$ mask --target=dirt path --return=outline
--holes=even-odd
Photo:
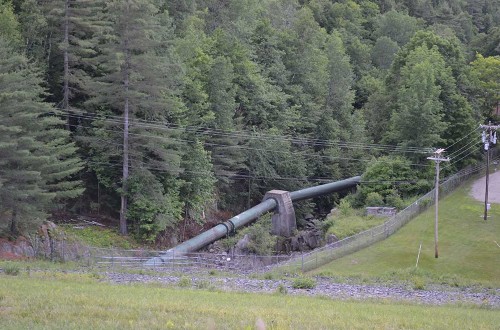
[[[489,203],[493,203],[500,204],[500,171],[496,171],[498,172],[491,173],[489,177],[489,184],[488,199]],[[484,201],[485,195],[485,177],[482,177],[474,182],[471,189],[470,194],[473,198],[479,201]]]

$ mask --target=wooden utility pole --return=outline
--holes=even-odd
[[[496,131],[500,126],[496,125],[491,125],[490,121],[488,125],[480,125],[481,129],[483,129],[482,138],[482,142],[484,143],[484,147],[486,151],[486,176],[485,191],[484,214],[484,220],[487,221],[488,207],[488,199],[489,179],[489,175],[490,153],[490,148],[491,144],[496,144],[497,137],[496,135]]]
[[[434,152],[434,156],[430,157],[427,158],[427,159],[435,161],[436,165],[436,169],[435,190],[435,230],[434,234],[435,248],[435,258],[438,258],[438,209],[439,187],[439,173],[440,168],[439,166],[440,162],[444,161],[448,161],[451,159],[447,158],[443,158],[442,155],[444,149],[439,149]]]

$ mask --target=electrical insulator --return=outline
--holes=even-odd
[[[489,142],[485,142],[484,148],[486,149],[484,150],[488,150],[489,148]]]
[[[482,143],[485,143],[486,139],[486,135],[484,130],[482,133]]]
[[[493,141],[490,141],[494,144],[496,144],[497,140],[497,135],[496,130],[493,135],[491,140]]]

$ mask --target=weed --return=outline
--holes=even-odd
[[[205,280],[200,280],[202,281],[197,281],[195,285],[196,288],[199,289],[209,289],[211,285],[211,283],[210,282]]]
[[[292,283],[292,287],[296,289],[313,289],[316,285],[317,284],[315,280],[313,278],[307,277],[299,277],[295,279],[294,279]]]
[[[414,276],[412,279],[412,286],[414,290],[424,290],[426,286],[426,282],[424,278],[420,276]]]
[[[269,280],[273,280],[274,277],[272,273],[267,273],[265,274],[264,275],[264,279]]]
[[[186,288],[191,286],[192,282],[190,278],[185,277],[181,277],[179,280],[178,285],[179,287]]]
[[[11,265],[9,264],[5,266],[4,271],[5,274],[13,276],[16,276],[20,274],[20,267],[17,265]]]
[[[287,287],[282,284],[279,284],[277,288],[276,289],[276,293],[281,295],[285,295],[288,294],[288,290]]]
[[[96,272],[93,272],[89,274],[90,278],[98,280],[102,279],[102,275]]]

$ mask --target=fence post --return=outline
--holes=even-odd
[[[301,261],[301,270],[303,274],[304,270],[304,255],[302,252],[301,257],[302,260]]]

